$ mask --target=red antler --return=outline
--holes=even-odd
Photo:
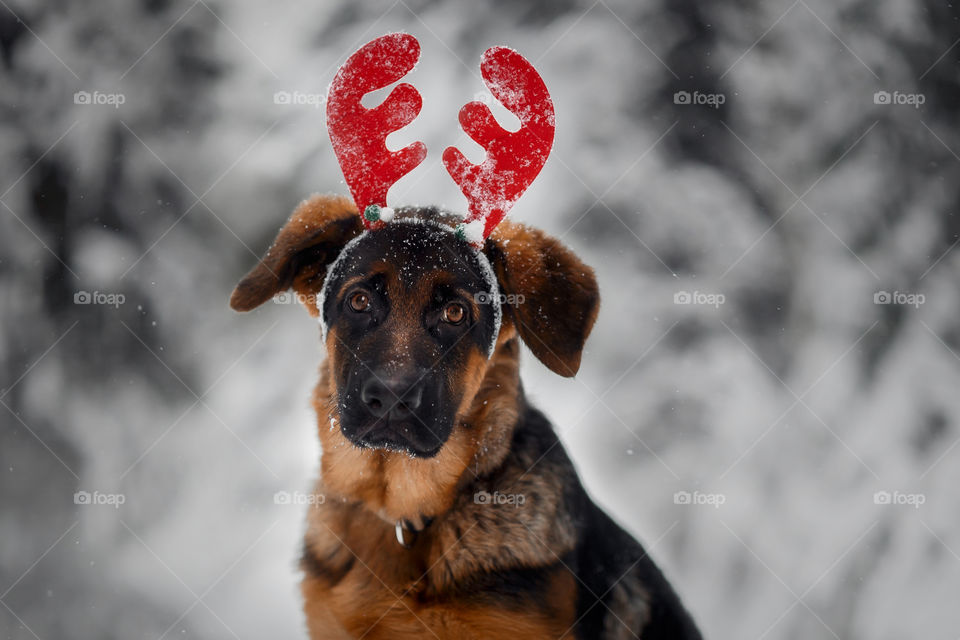
[[[423,142],[416,142],[395,152],[387,150],[385,140],[388,134],[407,125],[419,114],[422,104],[421,96],[414,87],[405,83],[396,86],[383,103],[372,109],[363,108],[360,101],[365,94],[396,82],[412,70],[420,56],[419,43],[412,35],[393,33],[378,38],[365,45],[352,55],[338,71],[329,89],[327,101],[327,126],[333,147],[355,202],[368,229],[380,227],[379,209],[366,210],[369,205],[386,206],[386,196],[390,186],[422,162],[427,154]]]
[[[471,164],[459,150],[450,146],[444,151],[442,159],[449,173],[467,198],[470,207],[465,222],[483,221],[482,239],[468,233],[468,239],[477,246],[489,235],[540,172],[551,150],[555,129],[553,104],[543,80],[531,64],[517,52],[505,47],[487,49],[481,60],[481,70],[484,81],[493,95],[521,120],[521,129],[510,133],[498,125],[488,107],[480,102],[470,102],[460,110],[459,119],[464,131],[487,151],[487,157],[481,165]]]

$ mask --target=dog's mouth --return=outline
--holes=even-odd
[[[442,447],[443,443],[440,438],[434,435],[424,426],[417,427],[409,422],[393,420],[382,416],[352,435],[345,430],[345,434],[352,443],[360,448],[378,449],[403,453],[416,457],[434,457]]]

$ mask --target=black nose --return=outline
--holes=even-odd
[[[424,385],[415,378],[397,378],[382,376],[371,376],[361,387],[361,399],[371,413],[378,418],[388,414],[390,418],[399,419],[409,417],[422,403]]]

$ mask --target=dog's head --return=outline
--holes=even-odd
[[[402,451],[416,457],[435,457],[472,409],[490,365],[492,352],[511,344],[517,334],[541,362],[558,374],[572,377],[579,368],[581,353],[598,311],[599,297],[593,271],[561,244],[539,231],[505,221],[478,251],[452,231],[456,220],[432,208],[400,209],[394,221],[378,230],[364,233],[356,208],[347,198],[316,196],[300,205],[261,261],[236,287],[230,305],[239,312],[251,310],[292,286],[312,316],[321,318],[341,433],[356,447]]]

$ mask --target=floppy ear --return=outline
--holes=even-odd
[[[575,376],[579,368],[583,348],[599,311],[599,292],[593,270],[557,240],[536,229],[505,221],[488,238],[485,249],[498,278],[502,293],[512,297],[514,304],[504,304],[504,317],[513,321],[520,336],[536,357],[555,373],[567,377]]]
[[[328,195],[316,195],[301,203],[278,234],[272,245],[261,260],[241,281],[232,293],[230,305],[235,311],[250,311],[279,293],[293,287],[313,317],[319,315],[315,302],[322,286],[328,265],[336,258],[346,243],[362,231],[362,223],[354,203],[347,197]]]

